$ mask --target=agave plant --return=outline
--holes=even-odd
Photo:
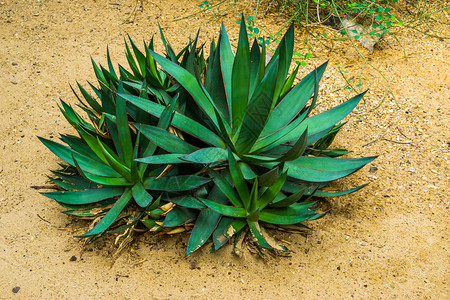
[[[237,49],[234,55],[226,30],[223,25],[217,43],[211,42],[208,59],[204,57],[202,47],[197,47],[197,36],[177,56],[160,32],[166,49],[165,57],[155,53],[152,44],[142,54],[130,39],[136,59],[132,57],[130,48],[126,45],[126,54],[132,71],[128,72],[120,65],[120,79],[116,76],[108,54],[109,71],[102,67],[93,66],[102,89],[93,89],[101,103],[95,101],[84,89],[79,88],[88,105],[82,106],[90,118],[92,125],[84,121],[70,106],[62,101],[61,111],[81,137],[61,136],[65,146],[41,138],[44,144],[70,166],[65,172],[57,172],[54,180],[64,191],[44,194],[69,208],[68,213],[79,215],[95,210],[102,218],[95,227],[83,236],[98,236],[108,230],[124,215],[133,216],[125,226],[137,226],[139,220],[152,231],[181,226],[192,229],[186,253],[188,255],[209,241],[213,242],[213,250],[217,250],[235,235],[243,237],[248,232],[260,247],[286,250],[268,235],[264,228],[269,224],[302,226],[300,222],[319,218],[312,196],[327,197],[351,193],[362,187],[336,192],[321,190],[331,182],[353,173],[374,159],[374,157],[351,159],[336,158],[348,153],[341,149],[327,149],[344,123],[340,123],[356,106],[364,95],[358,95],[338,106],[322,113],[311,116],[317,101],[319,83],[327,64],[321,65],[296,85],[292,84],[298,72],[298,67],[288,75],[293,53],[294,37],[293,26],[289,28],[269,62],[265,63],[266,51],[264,42],[260,44],[255,40],[250,48],[244,19],[242,18]]]

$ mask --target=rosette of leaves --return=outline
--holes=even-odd
[[[100,89],[90,84],[95,96],[91,96],[82,86],[78,84],[82,97],[77,96],[81,107],[87,114],[91,122],[86,121],[69,105],[62,100],[60,109],[67,120],[76,130],[79,136],[61,135],[63,145],[47,139],[39,138],[52,152],[65,162],[62,169],[53,172],[55,176],[49,178],[63,191],[42,194],[57,201],[68,209],[65,213],[85,218],[97,219],[95,226],[81,237],[96,237],[104,232],[119,220],[126,218],[126,225],[117,229],[122,230],[135,225],[139,220],[147,216],[151,219],[160,220],[165,212],[158,207],[162,206],[160,194],[164,191],[189,191],[208,182],[209,178],[188,174],[180,174],[163,165],[150,165],[134,161],[139,157],[152,155],[159,148],[143,136],[131,125],[136,122],[155,126],[163,130],[168,129],[174,113],[175,93],[178,87],[163,71],[157,69],[155,60],[148,54],[153,48],[153,39],[149,46],[145,45],[145,54],[141,53],[130,37],[131,47],[136,58],[134,58],[126,42],[126,55],[132,72],[119,65],[120,77],[116,75],[108,52],[107,56],[108,70],[92,61]],[[116,94],[134,92],[147,102],[156,101],[165,106],[158,118],[127,104],[125,99]],[[191,43],[176,55],[161,33],[168,58],[181,65],[200,55],[200,51]],[[139,81],[139,87],[145,87],[137,91],[133,86],[135,81]],[[124,85],[124,78],[128,84]]]
[[[175,202],[179,210],[177,224],[195,219],[195,209],[198,215],[188,243],[187,256],[209,240],[214,240],[214,249],[220,248],[226,239],[248,227],[254,239],[262,247],[270,248],[274,245],[263,231],[264,223],[274,223],[280,225],[298,224],[304,220],[317,218],[317,214],[310,210],[310,204],[305,205],[305,199],[313,194],[317,196],[338,196],[355,191],[363,186],[341,192],[328,192],[321,189],[333,181],[349,175],[372,161],[374,157],[351,159],[336,158],[348,152],[341,149],[327,149],[342,126],[341,121],[355,108],[364,94],[358,95],[336,107],[311,117],[311,111],[315,108],[318,95],[318,85],[326,67],[326,63],[320,66],[297,84],[293,84],[298,68],[288,75],[293,52],[294,40],[293,26],[289,28],[269,62],[265,64],[266,51],[264,43],[259,44],[256,39],[250,48],[244,20],[242,18],[237,49],[234,55],[226,30],[223,26],[217,43],[211,42],[210,54],[205,63],[194,63],[185,68],[154,52],[148,51],[162,69],[180,85],[177,101],[179,105],[174,113],[171,126],[176,129],[178,134],[154,125],[134,124],[137,130],[160,148],[159,154],[138,158],[138,162],[153,165],[179,166],[180,170],[199,170],[196,174],[210,178],[213,182],[206,185],[204,195],[197,196],[168,192],[164,194],[163,199]],[[136,95],[122,93],[121,97],[138,108],[158,118],[164,109],[164,105],[147,101]],[[278,178],[262,185],[261,178]]]
[[[337,159],[348,151],[328,148],[344,123],[340,123],[356,106],[364,94],[357,96],[330,110],[311,116],[318,98],[318,85],[327,65],[320,66],[295,86],[298,67],[288,76],[293,52],[294,39],[293,26],[289,28],[269,62],[265,64],[266,51],[265,44],[254,41],[250,48],[243,18],[235,55],[224,26],[218,40],[210,45],[208,58],[204,57],[202,46],[197,46],[198,36],[176,55],[161,33],[166,52],[164,56],[155,53],[151,42],[142,53],[131,39],[125,50],[131,72],[120,66],[118,77],[107,54],[108,69],[93,64],[100,88],[92,86],[94,97],[78,84],[82,97],[77,96],[91,122],[87,122],[69,105],[62,101],[61,111],[80,136],[61,135],[64,145],[46,139],[40,138],[47,147],[65,162],[62,170],[55,171],[53,180],[62,191],[43,193],[68,208],[66,213],[81,217],[95,217],[97,221],[92,229],[81,237],[95,238],[107,231],[116,231],[138,226],[139,221],[152,231],[184,226],[184,230],[194,223],[186,251],[188,255],[209,241],[213,241],[213,250],[217,250],[236,234],[239,241],[248,233],[261,247],[286,250],[268,235],[264,228],[269,225],[284,226],[292,225],[301,226],[301,222],[321,217],[311,196],[338,196],[358,190],[363,186],[344,191],[331,192],[321,189],[331,182],[353,173],[375,158]],[[125,224],[119,223],[125,218]]]

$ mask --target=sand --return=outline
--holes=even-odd
[[[449,196],[450,110],[449,43],[408,29],[397,30],[396,34],[407,55],[405,59],[401,46],[390,36],[383,37],[373,54],[357,45],[369,62],[381,70],[389,82],[400,108],[390,94],[379,108],[372,110],[383,98],[386,83],[378,72],[366,65],[362,75],[363,89],[370,88],[366,102],[347,118],[348,123],[335,141],[335,146],[353,150],[349,157],[379,155],[375,161],[355,174],[334,184],[333,188],[350,188],[369,182],[367,188],[350,195],[330,199],[331,212],[322,219],[309,223],[313,230],[306,236],[284,233],[275,234],[276,238],[285,242],[292,251],[288,257],[261,258],[245,250],[242,258],[235,256],[230,245],[211,255],[205,247],[187,258],[183,257],[189,235],[181,234],[169,237],[156,237],[148,234],[140,235],[112,264],[113,238],[106,238],[86,247],[74,235],[85,232],[89,224],[61,213],[64,209],[30,186],[48,184],[49,170],[57,168],[58,159],[39,142],[37,136],[57,140],[59,134],[73,132],[57,107],[60,98],[72,104],[77,103],[68,85],[95,79],[89,58],[106,65],[106,48],[108,44],[114,63],[126,64],[123,39],[129,33],[137,43],[158,33],[158,21],[176,50],[201,27],[200,40],[206,43],[218,35],[219,21],[227,26],[232,42],[236,41],[238,30],[236,13],[231,10],[215,19],[210,11],[176,22],[172,20],[198,11],[198,1],[144,1],[144,11],[136,13],[132,23],[122,23],[132,9],[135,1],[89,1],[33,1],[1,0],[0,9],[0,290],[2,299],[100,299],[238,299],[449,299]],[[363,62],[350,44],[329,43],[334,51],[318,46],[314,50],[316,58],[307,60],[308,66],[300,69],[299,78],[326,60],[331,61],[321,83],[319,110],[333,107],[356,94],[352,90],[340,89],[345,83],[336,66],[344,67],[349,77],[358,75]],[[256,24],[272,33],[286,20],[283,16],[269,13]],[[440,25],[435,29],[449,37],[449,26]],[[243,1],[249,13],[256,3]],[[161,51],[161,43],[156,35],[156,48]],[[299,40],[303,32],[296,32]]]

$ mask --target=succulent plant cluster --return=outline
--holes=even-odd
[[[155,54],[152,40],[141,52],[130,37],[126,44],[126,55],[130,70],[119,65],[117,74],[107,53],[107,69],[92,62],[99,86],[90,85],[92,95],[78,83],[79,92],[74,91],[89,122],[62,100],[60,108],[67,121],[76,129],[78,135],[61,135],[62,144],[43,138],[39,139],[64,162],[51,179],[61,190],[43,194],[57,201],[67,209],[65,213],[80,217],[96,219],[95,226],[81,237],[96,238],[105,233],[146,226],[150,231],[191,231],[186,256],[210,241],[214,252],[234,237],[251,236],[253,241],[265,248],[286,250],[264,230],[268,225],[283,226],[303,226],[301,222],[321,217],[311,196],[325,197],[342,195],[358,190],[363,186],[344,191],[332,192],[323,190],[330,182],[353,173],[371,161],[374,157],[351,159],[336,158],[348,152],[341,149],[328,149],[343,124],[343,120],[356,106],[364,94],[358,95],[340,105],[322,113],[311,116],[318,96],[318,85],[326,67],[325,63],[294,85],[298,67],[289,74],[294,44],[293,26],[289,28],[267,65],[265,43],[254,41],[250,48],[244,19],[242,19],[237,47],[234,55],[226,30],[222,25],[218,40],[211,43],[207,57],[197,37],[177,54],[160,31],[166,55]]]

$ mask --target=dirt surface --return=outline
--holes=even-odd
[[[370,88],[365,107],[347,117],[348,122],[336,140],[336,146],[354,150],[350,157],[379,155],[375,161],[355,174],[334,184],[333,188],[349,188],[370,182],[366,188],[353,194],[330,200],[332,210],[326,217],[308,224],[315,229],[307,236],[277,233],[276,238],[289,243],[291,257],[262,259],[246,251],[241,259],[233,255],[230,244],[212,255],[204,248],[185,259],[186,233],[166,238],[142,235],[112,265],[113,239],[104,239],[84,248],[82,242],[73,236],[86,231],[88,224],[61,213],[63,209],[55,202],[42,196],[29,186],[48,184],[49,170],[57,168],[58,159],[38,141],[37,136],[56,140],[59,133],[73,132],[56,107],[60,98],[75,105],[69,84],[94,80],[90,57],[102,64],[106,64],[106,48],[108,44],[114,62],[126,65],[123,40],[128,32],[136,42],[150,39],[160,23],[173,46],[178,49],[201,27],[200,39],[206,43],[219,33],[219,21],[225,22],[233,42],[237,36],[236,13],[231,10],[216,19],[198,15],[176,22],[172,20],[197,11],[200,1],[144,1],[144,11],[137,13],[133,23],[123,24],[135,1],[95,1],[89,0],[33,1],[1,0],[0,8],[0,298],[139,299],[199,299],[242,298],[293,299],[449,299],[449,184],[450,112],[449,41],[430,38],[411,30],[398,30],[397,35],[409,58],[404,58],[402,49],[392,37],[384,37],[373,54],[360,49],[372,64],[380,69],[389,81],[401,108],[397,107],[390,95],[377,110],[370,111],[383,97],[385,83],[378,73],[366,65],[363,74],[364,88]],[[331,54],[317,47],[317,59],[308,60],[308,65],[300,71],[301,77],[328,58],[330,63],[321,83],[321,109],[332,107],[352,96],[354,92],[343,89],[332,92],[346,84],[335,65],[343,66],[351,76],[357,76],[363,62],[351,45],[337,45]],[[257,25],[273,33],[284,21],[283,17],[267,14]],[[445,36],[449,36],[449,27],[436,28]],[[243,1],[249,13],[255,3]],[[158,40],[156,49],[163,49]]]

